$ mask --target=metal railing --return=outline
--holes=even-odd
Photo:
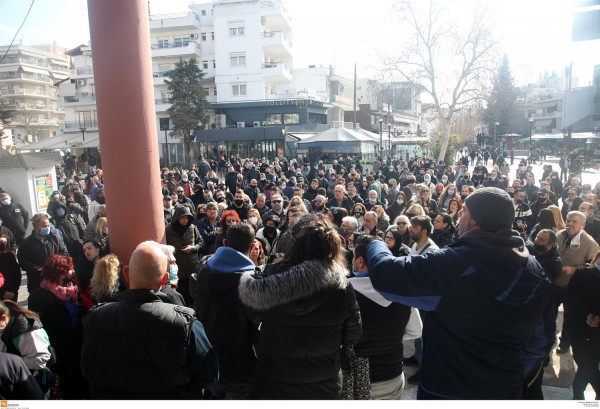
[[[80,67],[76,68],[76,71],[78,75],[93,75],[93,67]]]
[[[63,99],[63,103],[74,103],[91,102],[95,102],[96,100],[95,94],[90,94],[92,95],[82,96],[64,96]]]
[[[64,128],[67,129],[76,129],[78,130],[83,127],[88,128],[94,128],[98,127],[98,125],[96,121],[92,120],[86,120],[85,122],[75,121],[65,121],[64,124]]]

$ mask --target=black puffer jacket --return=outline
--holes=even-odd
[[[261,399],[339,399],[341,390],[340,355],[340,345],[354,345],[360,338],[362,332],[359,309],[354,292],[346,277],[346,270],[338,264],[314,260],[310,260],[291,267],[282,266],[279,273],[261,278],[248,273],[241,277],[239,291],[242,302],[257,313],[256,319],[261,321],[259,343],[257,347],[257,364],[253,385],[255,394]]]
[[[171,245],[175,247],[175,257],[179,268],[178,277],[182,279],[187,279],[191,274],[196,272],[199,266],[198,253],[203,244],[203,240],[198,229],[193,222],[193,217],[187,206],[177,205],[174,212],[172,222],[165,227],[167,244]],[[186,225],[182,225],[178,222],[179,218],[188,216],[188,221]],[[181,249],[189,245],[193,246],[193,250],[188,253],[184,253]]]

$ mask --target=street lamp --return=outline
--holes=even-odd
[[[497,148],[496,147],[497,141],[497,131],[498,127],[500,124],[499,122],[495,122],[494,135],[493,145],[493,149]]]
[[[82,134],[83,141],[85,141],[85,131],[88,129],[85,127],[81,127],[79,128]]]
[[[382,134],[382,130],[383,118],[381,117],[380,116],[378,120],[379,124],[380,143],[380,156],[382,160],[383,158],[383,149]]]
[[[534,126],[535,119],[532,117],[529,118],[530,128],[530,143],[529,147],[530,155],[531,157],[532,147],[532,137]]]
[[[160,118],[159,121],[160,126],[160,130],[162,130],[165,132],[166,158],[166,162],[167,168],[169,165],[169,158],[170,154],[169,150],[167,132],[169,130],[170,124],[170,118]]]
[[[391,135],[391,124],[388,124],[388,137],[389,147],[389,151],[390,161],[392,158],[392,152]]]

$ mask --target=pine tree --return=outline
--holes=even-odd
[[[487,124],[491,134],[493,134],[495,127],[495,122],[500,123],[497,130],[498,134],[513,132],[515,127],[518,122],[518,116],[516,106],[516,102],[518,93],[511,75],[507,56],[505,55],[494,79],[492,88],[487,100],[487,107],[483,113],[483,121]]]
[[[176,64],[176,68],[169,73],[169,80],[165,80],[170,94],[169,101],[172,105],[167,111],[173,124],[173,130],[170,135],[181,138],[184,146],[184,155],[187,165],[193,164],[194,159],[192,155],[192,145],[196,137],[196,133],[205,117],[205,112],[209,107],[204,90],[201,84],[204,74],[198,65],[196,58],[192,57],[188,62],[182,59]]]

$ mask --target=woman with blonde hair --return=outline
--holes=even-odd
[[[91,292],[97,304],[98,303],[119,301],[121,296],[119,276],[121,265],[116,255],[110,254],[98,260],[95,264],[91,281]]]
[[[94,239],[104,248],[108,245],[108,226],[107,217],[100,217],[97,221],[95,231],[95,235]]]
[[[308,211],[301,197],[297,196],[295,196],[290,199],[287,209],[286,207],[286,213],[293,207],[298,207],[301,209],[302,213],[308,213]]]
[[[558,231],[564,230],[566,227],[565,223],[562,216],[561,210],[558,206],[552,205],[548,207],[552,212],[554,217],[555,225]]]
[[[438,207],[444,212],[451,213],[447,212],[449,205],[450,200],[454,198],[461,198],[455,185],[449,183],[445,187],[438,200]]]
[[[410,218],[414,217],[415,216],[425,216],[427,215],[421,205],[417,203],[413,203],[408,209],[406,213],[406,215]]]
[[[384,210],[383,206],[379,205],[375,205],[372,209],[377,215],[378,222],[377,225],[377,229],[386,232],[390,225],[390,218],[388,214]]]
[[[259,230],[259,229],[263,227],[261,218],[260,213],[257,209],[251,208],[248,212],[248,221],[253,228],[255,232]]]

